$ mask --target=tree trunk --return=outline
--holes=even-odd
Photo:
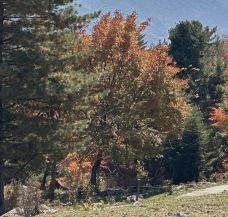
[[[3,145],[3,95],[2,91],[3,85],[3,73],[2,69],[3,57],[3,31],[4,11],[4,7],[3,3],[0,3],[0,150],[3,150],[2,143]],[[0,152],[0,214],[4,213],[5,209],[4,208],[4,186],[3,173],[4,163],[3,156],[4,156],[2,152]]]
[[[53,201],[55,197],[54,190],[55,192],[56,178],[56,171],[57,173],[56,161],[54,161],[51,166],[51,180],[49,188],[49,198],[52,202]]]
[[[43,177],[41,183],[40,190],[46,190],[46,182],[49,171],[49,165],[48,163],[45,169]]]
[[[92,168],[91,173],[90,183],[93,187],[94,185],[95,191],[98,191],[97,184],[97,174],[101,164],[102,159],[100,158],[96,160]]]

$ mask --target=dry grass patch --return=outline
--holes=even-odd
[[[164,194],[159,196],[152,197],[133,204],[121,203],[113,205],[107,205],[102,208],[94,208],[88,211],[84,210],[81,206],[71,207],[61,207],[58,212],[52,215],[45,215],[47,217],[111,217],[169,217],[167,216],[174,217],[178,211],[184,212],[190,217],[227,217],[228,209],[228,193],[221,193],[223,194],[206,195],[206,196],[181,198],[177,195],[168,195]],[[40,216],[44,217],[44,215],[40,215]]]

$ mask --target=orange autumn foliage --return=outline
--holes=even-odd
[[[227,134],[228,132],[228,111],[224,109],[219,107],[220,108],[214,108],[211,114],[211,116],[210,120],[214,122],[212,125],[215,127],[219,128]]]
[[[60,184],[66,188],[75,190],[78,187],[89,182],[92,167],[94,163],[94,160],[88,159],[86,159],[75,152],[71,153],[69,153],[65,159],[60,164],[59,162],[58,169],[65,175],[57,179]],[[101,167],[105,167],[106,163],[107,162],[103,161],[101,163]]]
[[[137,16],[134,12],[125,18],[119,11],[116,11],[113,16],[109,13],[101,17],[100,21],[94,27],[92,33],[81,31],[81,43],[75,48],[81,51],[89,51],[93,54],[82,62],[85,71],[93,72],[94,74],[99,76],[99,82],[92,88],[91,95],[98,93],[105,93],[98,97],[94,97],[93,106],[90,113],[91,123],[91,136],[98,149],[110,151],[107,140],[111,146],[114,144],[123,149],[125,146],[124,141],[137,136],[134,141],[129,142],[140,144],[140,146],[135,146],[137,150],[143,151],[142,146],[144,145],[144,150],[148,150],[145,144],[149,144],[155,131],[161,133],[179,132],[183,122],[183,118],[189,114],[189,108],[182,94],[187,81],[177,79],[175,76],[180,69],[176,67],[172,59],[168,55],[168,47],[162,44],[154,47],[143,48],[139,42],[139,38],[142,33],[149,24],[149,20],[138,25],[136,24]],[[94,133],[96,129],[100,129],[100,116],[103,112],[105,103],[110,109],[106,117],[106,127],[105,136],[102,132]],[[107,136],[106,142],[101,142],[105,147],[99,146],[100,141],[104,140]]]
[[[146,86],[149,82],[154,81],[158,82],[157,85],[160,85],[160,89],[168,85],[168,87],[172,93],[176,94],[176,99],[173,103],[184,113],[187,111],[188,107],[180,93],[182,92],[183,87],[187,84],[187,80],[174,79],[174,77],[180,69],[175,66],[171,57],[170,58],[167,53],[169,47],[165,45],[160,45],[156,47],[152,47],[147,49],[142,49],[138,40],[139,36],[149,24],[149,20],[146,21],[137,26],[136,22],[137,18],[137,14],[134,12],[125,18],[119,11],[116,11],[113,18],[110,13],[103,16],[97,25],[94,26],[92,34],[87,34],[84,30],[81,34],[81,43],[78,48],[85,50],[94,50],[94,56],[85,62],[85,67],[95,70],[96,73],[103,74],[108,70],[112,73],[108,75],[106,80],[103,80],[103,84],[114,91],[118,88],[118,91],[126,86],[128,81],[132,81],[137,82],[137,88],[139,89]]]

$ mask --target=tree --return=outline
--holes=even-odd
[[[90,18],[96,16],[96,14],[87,15],[82,17],[78,16],[70,4],[73,0],[40,1],[12,0],[1,0],[0,5],[0,110],[0,213],[4,213],[4,174],[3,174],[5,163],[13,159],[19,161],[25,161],[29,162],[35,159],[22,159],[26,156],[42,159],[45,153],[51,150],[52,154],[58,150],[62,143],[57,141],[61,134],[60,132],[64,122],[59,117],[64,110],[61,103],[71,101],[69,92],[70,87],[69,83],[65,84],[60,78],[68,73],[69,65],[73,75],[72,64],[78,56],[73,59],[69,49],[63,38],[69,36],[69,32],[75,32]],[[34,154],[27,155],[31,150]],[[76,95],[74,89],[70,90]],[[52,44],[58,42],[62,44]],[[22,151],[25,155],[20,155]]]
[[[210,113],[213,107],[217,107],[223,100],[225,95],[225,86],[226,82],[225,73],[224,73],[227,66],[226,59],[225,61],[224,54],[223,45],[218,39],[210,48],[205,56],[201,58],[201,63],[200,70],[197,76],[189,81],[189,87],[187,92],[191,101],[192,102],[199,107],[204,116],[204,120],[207,122],[209,121]]]
[[[178,66],[182,67],[182,71],[178,75],[179,77],[188,78],[188,85],[186,89],[186,94],[192,104],[199,107],[204,116],[204,120],[208,121],[209,116],[211,109],[221,102],[223,98],[225,81],[224,78],[224,71],[226,67],[226,64],[224,60],[224,52],[222,46],[222,44],[218,38],[216,41],[216,28],[211,29],[207,26],[205,27],[198,21],[182,21],[169,31],[169,38],[171,42],[169,52],[176,62]]]
[[[141,47],[141,48],[146,49],[147,45],[147,42],[145,40],[145,34],[140,34],[138,40],[140,41],[138,42]]]
[[[212,126],[213,126],[219,129],[226,134],[227,134],[228,126],[227,106],[227,78],[228,74],[227,65],[228,58],[225,52],[224,57],[224,67],[225,65],[223,72],[223,81],[224,85],[223,90],[223,94],[220,101],[211,109],[210,118],[209,118],[212,122]]]
[[[97,83],[92,89],[92,93],[101,93],[94,99],[90,113],[90,122],[87,133],[89,133],[93,144],[97,149],[97,156],[102,156],[102,158],[115,160],[117,162],[129,162],[135,159],[141,160],[152,154],[155,154],[156,146],[161,143],[161,140],[164,135],[171,132],[177,132],[181,127],[183,118],[188,109],[182,96],[181,91],[185,84],[182,80],[173,78],[179,70],[173,64],[167,53],[167,47],[163,45],[147,49],[142,47],[139,42],[140,35],[149,22],[144,22],[138,26],[136,23],[136,14],[134,13],[124,18],[121,13],[117,11],[113,17],[109,14],[103,16],[97,25],[95,25],[91,34],[83,32],[81,49],[94,50],[94,55],[85,62],[85,67],[99,76]]]
[[[208,171],[209,175],[212,172],[220,170],[223,166],[223,162],[227,157],[227,141],[228,123],[227,102],[227,72],[226,69],[223,73],[223,81],[224,85],[222,89],[220,88],[223,92],[220,102],[221,103],[214,104],[214,107],[210,110],[209,117],[209,123],[214,127],[213,129],[214,133],[212,136],[213,146],[208,146],[208,150],[206,154],[207,160],[207,165],[209,165],[209,169]],[[226,58],[225,61],[227,60]]]
[[[210,30],[209,27],[204,27],[199,21],[186,21],[178,23],[176,27],[170,30],[170,35],[169,37],[171,41],[170,49],[170,53],[174,58],[178,65],[182,67],[182,71],[177,76],[188,79],[188,85],[186,89],[186,96],[193,105],[198,107],[203,116],[203,121],[205,124],[207,134],[209,142],[202,144],[200,142],[196,143],[192,140],[192,146],[198,148],[201,158],[200,162],[196,159],[195,164],[199,164],[199,173],[200,175],[208,178],[213,171],[220,165],[221,160],[224,155],[224,139],[218,134],[216,129],[212,129],[210,126],[213,120],[213,116],[211,119],[211,112],[213,108],[218,108],[224,100],[225,96],[226,83],[225,72],[227,65],[224,55],[223,44],[220,40],[215,38],[215,33],[216,29],[214,28]],[[176,144],[183,148],[184,136],[181,141]],[[194,133],[195,129],[192,126],[192,133],[190,130],[189,135]],[[199,129],[198,133],[203,134],[202,130]],[[174,153],[178,152],[178,146],[177,149]]]
[[[210,141],[211,130],[205,124],[201,112],[195,108],[192,113],[192,115],[187,118],[185,122],[185,126],[183,134],[181,138],[173,137],[167,138],[165,144],[164,165],[166,172],[167,178],[172,180],[176,184],[191,181],[199,181],[200,178],[202,178],[202,173],[204,173],[205,168],[202,167],[207,163],[204,155],[205,153],[205,149]]]
[[[169,53],[174,59],[177,63],[177,65],[181,67],[186,68],[190,66],[200,68],[200,59],[205,55],[205,51],[208,49],[208,45],[212,43],[215,37],[216,28],[211,29],[207,26],[205,27],[198,21],[182,21],[175,26],[175,28],[171,28],[169,32],[169,39],[171,42]]]

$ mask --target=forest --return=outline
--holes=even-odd
[[[126,16],[117,10],[113,13],[103,14],[99,11],[90,14],[80,15],[72,4],[74,0],[0,0],[0,215],[22,204],[24,208],[24,216],[32,216],[39,213],[38,205],[42,201],[83,204],[87,206],[94,201],[105,200],[110,195],[121,200],[120,195],[125,195],[128,190],[136,194],[136,201],[144,189],[159,185],[164,191],[182,183],[217,182],[228,180],[228,147],[227,143],[228,121],[227,87],[228,63],[228,37],[218,37],[216,28],[205,27],[199,20],[189,20],[181,21],[169,30],[169,39],[152,45],[146,41],[144,31],[154,21],[149,19],[139,24],[136,11]],[[92,20],[97,20],[90,32],[87,27]]]

